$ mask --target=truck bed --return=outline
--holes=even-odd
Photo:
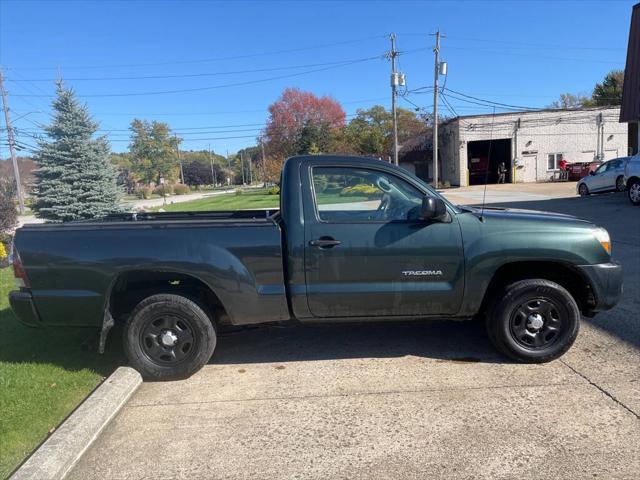
[[[56,224],[40,224],[28,225],[18,230],[15,241],[31,283],[31,295],[41,324],[49,325],[100,326],[115,285],[133,278],[139,279],[139,272],[148,272],[147,284],[157,278],[167,278],[170,284],[172,272],[182,272],[216,292],[222,304],[229,307],[228,316],[231,323],[239,324],[289,319],[285,293],[282,251],[282,237],[277,210],[176,213],[168,212],[113,215],[104,219]]]

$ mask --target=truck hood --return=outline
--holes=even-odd
[[[566,224],[572,224],[577,226],[594,227],[593,223],[583,219],[570,215],[552,212],[533,210],[489,206],[485,206],[483,212],[480,208],[468,206],[464,206],[463,209],[478,215],[482,214],[485,218],[498,219],[531,221],[554,222],[558,222]]]

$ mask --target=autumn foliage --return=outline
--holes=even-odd
[[[337,101],[327,96],[319,97],[310,92],[305,92],[295,88],[286,88],[278,100],[269,106],[269,118],[267,122],[265,138],[270,157],[282,161],[292,155],[304,153],[320,153],[330,148],[333,139],[345,126],[345,112]]]

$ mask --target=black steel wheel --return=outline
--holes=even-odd
[[[562,306],[557,305],[547,298],[541,297],[526,301],[515,308],[511,316],[510,323],[510,331],[515,341],[525,348],[538,349],[542,349],[547,348],[560,338],[560,334],[562,327],[562,317],[566,315]]]
[[[189,360],[197,351],[199,339],[195,335],[190,319],[186,317],[160,313],[155,318],[151,317],[145,321],[145,325],[140,331],[139,341],[141,349],[151,361],[160,365],[175,365]]]
[[[579,329],[580,312],[577,303],[568,291],[557,283],[542,279],[529,279],[515,282],[507,286],[496,295],[487,313],[486,324],[489,337],[498,350],[515,360],[528,363],[538,363],[550,361],[559,357],[567,351],[576,339]]]
[[[146,298],[137,305],[127,321],[124,332],[124,350],[132,366],[148,379],[166,379],[185,378],[199,370],[210,358],[216,346],[216,334],[213,321],[203,308],[189,298],[174,294],[157,294]]]

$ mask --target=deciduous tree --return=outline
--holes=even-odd
[[[278,100],[269,106],[269,118],[267,122],[265,140],[271,157],[281,162],[289,156],[299,153],[307,153],[312,144],[311,137],[323,145],[316,144],[316,149],[327,152],[331,149],[332,136],[340,131],[345,125],[345,112],[337,101],[327,96],[319,97],[310,92],[305,92],[295,88],[286,88]]]
[[[129,146],[132,163],[132,169],[144,183],[159,183],[161,178],[170,181],[175,181],[179,175],[179,163],[177,153],[177,148],[181,140],[173,135],[168,124],[162,122],[134,119],[131,124],[131,142]]]

